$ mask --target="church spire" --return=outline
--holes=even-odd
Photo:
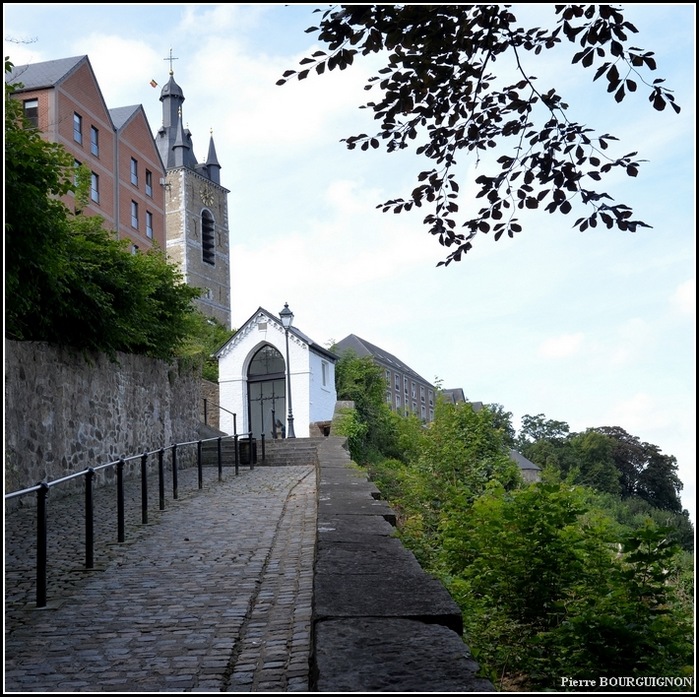
[[[214,144],[213,133],[211,130],[208,153],[206,161],[206,165],[210,180],[216,184],[220,184],[220,173],[221,167],[217,158],[215,147]]]

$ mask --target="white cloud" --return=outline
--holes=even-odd
[[[545,358],[567,358],[580,352],[584,339],[584,334],[581,332],[570,334],[565,334],[550,338],[541,343],[538,350],[539,355]]]
[[[674,310],[683,315],[689,315],[694,317],[696,312],[696,290],[695,279],[690,279],[677,287],[670,299],[671,304]]]

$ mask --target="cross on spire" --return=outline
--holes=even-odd
[[[172,56],[172,49],[171,47],[169,51],[169,55],[170,56],[163,59],[170,62],[170,69],[169,74],[172,76],[174,73],[173,69],[172,64],[173,61],[179,59],[177,58]]]

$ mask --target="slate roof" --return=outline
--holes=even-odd
[[[116,129],[118,130],[124,126],[142,106],[138,105],[126,106],[109,109],[109,114]]]
[[[5,79],[6,83],[22,82],[24,90],[43,89],[53,87],[63,79],[79,65],[83,59],[87,59],[86,55],[47,61],[39,63],[15,66],[11,72],[6,74]]]
[[[431,385],[432,383],[421,376],[406,364],[395,356],[381,348],[359,337],[354,334],[350,334],[342,340],[337,342],[335,346],[339,353],[350,350],[354,351],[360,358],[367,355],[371,356],[384,365],[393,367],[401,372],[412,376],[426,384]]]
[[[510,458],[518,465],[521,470],[533,470],[540,471],[541,468],[534,463],[529,460],[520,453],[514,449],[510,449]]]
[[[454,388],[450,389],[444,389],[441,391],[444,395],[448,396],[453,403],[457,403],[466,402],[465,394],[462,388]]]

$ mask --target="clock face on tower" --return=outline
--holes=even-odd
[[[201,198],[203,202],[206,206],[211,206],[214,201],[214,195],[213,191],[210,186],[205,184],[202,187],[200,191]]]

